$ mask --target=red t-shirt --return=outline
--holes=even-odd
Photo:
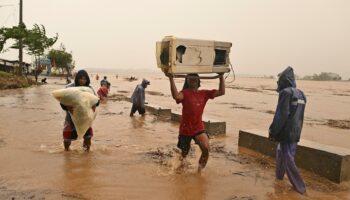
[[[106,86],[102,86],[98,91],[97,93],[100,98],[103,97],[107,97],[108,95],[108,90]]]
[[[216,90],[202,90],[194,91],[187,89],[180,91],[183,93],[183,97],[184,97],[182,101],[178,101],[177,103],[182,103],[183,108],[182,109],[182,116],[180,126],[179,134],[182,135],[192,136],[201,131],[205,130],[204,125],[202,121],[202,116],[204,109],[205,106],[208,99],[213,99],[215,94]]]

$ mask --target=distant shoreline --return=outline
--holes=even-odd
[[[148,69],[144,68],[140,69],[124,69],[126,68],[118,69],[114,69],[110,68],[106,69],[92,68],[83,68],[88,71],[89,74],[105,74],[126,75],[130,74],[137,75],[146,75],[149,73],[153,75],[155,75],[164,76],[163,72],[159,69]],[[269,75],[264,75],[244,74],[235,74],[235,77],[248,78],[253,78],[272,79],[277,79],[277,76]],[[337,81],[335,80],[308,80],[300,78],[297,78],[297,80],[314,81]],[[336,82],[350,82],[349,80],[340,80]],[[233,76],[232,75],[232,72],[231,72],[229,77]]]

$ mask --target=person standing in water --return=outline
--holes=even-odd
[[[130,117],[132,117],[137,110],[140,115],[144,116],[145,112],[145,90],[150,83],[150,81],[143,79],[141,84],[138,84],[135,89],[131,97],[132,106],[130,114]]]
[[[106,85],[108,90],[110,90],[110,85],[111,85],[109,81],[107,81],[107,76],[103,76],[105,77],[101,80],[100,84],[101,88],[103,85]]]
[[[104,81],[101,85],[101,86],[97,92],[98,95],[101,101],[103,101],[107,100],[108,94],[108,90],[106,81],[105,83]]]
[[[179,134],[177,147],[181,149],[182,160],[187,156],[191,147],[192,138],[200,148],[202,152],[199,161],[198,172],[205,168],[209,157],[209,138],[205,131],[204,122],[203,124],[202,117],[204,108],[208,100],[225,94],[225,82],[223,76],[223,74],[219,74],[220,81],[218,90],[199,90],[200,84],[200,79],[198,74],[187,74],[183,87],[183,88],[179,93],[175,84],[173,75],[165,73],[169,79],[172,96],[175,101],[182,104],[182,115],[179,130]]]
[[[269,139],[278,142],[276,153],[276,175],[277,179],[282,180],[285,174],[286,173],[295,190],[301,194],[305,194],[306,190],[305,184],[299,172],[295,163],[294,158],[296,152],[297,144],[299,141],[303,125],[305,105],[306,105],[306,98],[303,92],[296,88],[296,84],[294,75],[293,68],[287,67],[283,72],[279,74],[278,85],[277,91],[279,94],[278,104],[276,110],[272,123],[269,129]]]
[[[72,140],[76,140],[78,136],[73,122],[70,115],[74,113],[74,107],[67,106],[62,104],[60,104],[62,108],[62,109],[66,111],[66,116],[64,124],[63,135],[63,141],[65,150],[68,151]],[[78,87],[82,86],[89,87],[93,90],[94,94],[95,92],[93,89],[90,85],[90,80],[88,74],[85,70],[81,70],[76,74],[74,82],[66,86],[66,88],[71,87]],[[91,144],[91,139],[93,135],[93,129],[90,127],[85,134],[83,138],[84,138],[83,147],[86,151],[89,151]],[[99,104],[99,102],[91,108],[95,111],[95,109]]]

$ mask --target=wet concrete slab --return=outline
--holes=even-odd
[[[181,120],[181,116],[182,116],[180,112],[172,111],[171,114],[171,120],[178,122],[182,121]]]
[[[310,171],[337,183],[340,183],[344,181],[350,181],[350,150],[345,148],[326,145],[311,141],[307,140],[301,140],[298,144],[297,152],[295,158],[297,166]],[[275,157],[275,154],[277,143],[269,140],[267,131],[257,130],[239,130],[239,146],[245,147],[266,155],[273,157]]]
[[[166,117],[170,117],[171,114],[171,110],[172,109],[168,108],[161,106],[153,104],[145,104],[145,107],[146,111],[147,111],[155,115]]]
[[[207,131],[209,135],[214,136],[226,136],[226,122],[217,120],[216,119],[204,118],[203,120],[206,130]]]

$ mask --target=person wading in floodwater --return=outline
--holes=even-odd
[[[130,114],[130,117],[133,117],[135,112],[138,111],[139,114],[143,116],[145,115],[145,90],[150,83],[150,81],[143,79],[141,84],[138,84],[134,90],[134,91],[131,97],[132,106]]]
[[[63,135],[63,141],[65,150],[68,151],[72,140],[76,140],[78,137],[76,129],[72,120],[71,116],[74,112],[74,107],[69,106],[61,104],[62,109],[66,111],[66,116],[64,124]],[[86,87],[90,87],[95,94],[95,92],[93,89],[90,85],[90,79],[87,72],[85,70],[81,70],[76,74],[74,82],[66,86],[66,88],[71,87],[80,87],[84,86]],[[85,151],[89,151],[90,149],[91,143],[91,139],[93,136],[93,129],[90,127],[86,132],[84,136],[83,147]],[[99,106],[99,102],[91,108],[95,111],[96,107]]]
[[[303,92],[296,88],[296,84],[293,69],[294,68],[288,67],[279,75],[277,92],[279,93],[278,103],[273,121],[269,129],[269,139],[275,141],[279,142],[277,147],[276,156],[276,175],[277,179],[282,180],[285,174],[286,173],[295,190],[303,195],[306,191],[305,184],[297,169],[294,159],[298,142],[299,142],[303,125],[305,105],[306,105],[306,98]]]
[[[182,160],[188,155],[191,145],[192,138],[200,148],[202,152],[201,156],[199,160],[198,172],[205,168],[209,157],[209,139],[204,126],[202,119],[204,108],[208,100],[225,94],[225,82],[223,76],[223,74],[219,74],[220,81],[218,90],[199,90],[200,84],[200,80],[198,74],[191,74],[187,75],[184,84],[183,88],[179,93],[175,84],[173,75],[166,73],[165,75],[169,78],[171,89],[172,96],[175,101],[182,104],[182,115],[180,124],[178,142],[177,146],[181,149]]]

